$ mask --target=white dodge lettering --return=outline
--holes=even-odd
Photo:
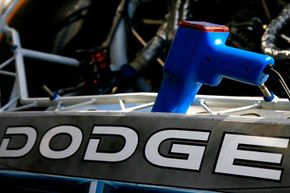
[[[58,126],[51,129],[44,135],[41,141],[39,149],[41,154],[45,157],[51,159],[63,159],[68,157],[72,155],[77,151],[81,144],[82,140],[82,133],[80,129],[74,126],[64,125],[66,126]],[[69,146],[62,150],[55,150],[51,149],[50,145],[49,145],[51,141],[55,136],[61,134],[66,134],[70,136],[71,138],[71,142]]]
[[[26,155],[33,147],[35,143],[37,136],[36,130],[34,128],[30,127],[8,127],[5,133],[7,135],[25,135],[27,138],[26,144],[22,147],[18,149],[8,149],[8,145],[9,145],[11,139],[9,138],[3,138],[2,142],[0,146],[0,157],[6,157],[11,158],[20,157]]]
[[[158,150],[161,143],[166,140],[171,139],[189,140],[208,141],[209,136],[209,132],[192,131],[184,130],[176,130],[170,129],[172,130],[165,130],[154,134],[148,141],[145,148],[145,155],[149,162],[159,166],[177,168],[182,169],[195,170],[199,170],[204,153],[205,149],[205,146],[174,144],[172,144],[171,153],[180,153],[188,155],[187,159],[172,158],[168,158],[161,155]]]
[[[272,148],[279,148],[285,150],[288,148],[289,138],[256,136],[241,134],[225,133],[222,141],[221,139],[221,147],[218,152],[218,144],[207,144],[210,136],[210,131],[203,131],[180,129],[169,129],[159,130],[147,139],[145,145],[143,139],[139,147],[138,146],[139,140],[138,135],[134,129],[123,126],[94,126],[92,130],[91,136],[86,135],[87,141],[83,141],[84,136],[80,127],[68,125],[60,125],[49,129],[42,137],[37,139],[37,132],[33,127],[23,126],[7,127],[0,143],[0,159],[12,158],[13,162],[17,158],[28,156],[28,154],[34,147],[39,145],[40,156],[37,151],[33,151],[30,156],[36,155],[55,160],[68,158],[80,150],[77,160],[79,155],[83,156],[83,160],[98,162],[119,162],[124,161],[132,157],[138,147],[138,151],[144,150],[145,160],[157,167],[162,167],[195,171],[200,171],[206,148],[209,145],[207,156],[213,151],[215,158],[217,153],[217,157],[216,166],[213,166],[215,175],[222,174],[279,181],[282,179],[282,170],[288,168],[282,168],[283,155],[287,154],[285,161],[289,158],[289,152],[276,151]],[[123,139],[123,144],[113,153],[110,145],[117,145],[114,140],[112,136],[116,136]],[[57,139],[56,135],[67,134],[70,138],[68,145],[64,145],[62,149],[56,148],[58,144],[62,144],[64,135]],[[112,137],[107,143],[101,143],[105,139],[101,136],[106,136]],[[18,140],[17,136],[25,137],[27,140]],[[137,160],[140,161],[141,156],[140,151]],[[195,141],[200,142],[204,144],[194,144]],[[208,162],[211,156],[205,159]],[[267,147],[267,151],[261,149]],[[187,143],[189,141],[193,142],[191,144]],[[212,168],[209,173],[212,174]]]
[[[111,153],[101,152],[97,152],[98,148],[100,140],[101,139],[90,139],[89,142],[84,158],[84,160],[96,161],[115,162],[123,161],[127,159],[131,156],[132,156],[136,149],[138,144],[138,137],[137,133],[133,130],[127,127],[109,126],[95,126],[93,129],[93,134],[104,135],[118,135],[125,138],[125,144],[123,148],[118,152]]]
[[[289,140],[290,139],[267,137],[254,136],[242,135],[230,134],[226,134],[223,141],[220,153],[215,170],[215,172],[220,173],[252,177],[268,179],[275,180],[280,180],[282,171],[279,169],[271,169],[259,167],[249,166],[235,165],[234,163],[235,159],[238,159],[246,161],[266,162],[269,164],[273,163],[280,164],[282,159],[282,154],[278,153],[261,152],[255,151],[239,150],[238,147],[240,144],[270,147],[283,148],[287,148]]]

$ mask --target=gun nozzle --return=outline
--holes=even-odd
[[[259,86],[258,86],[263,94],[264,101],[267,102],[277,102],[278,98],[278,97],[273,94],[273,93],[269,91],[267,87],[263,84]]]
[[[260,89],[264,97],[271,97],[272,95],[272,94],[264,84],[258,86]]]

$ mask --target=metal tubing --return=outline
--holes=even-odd
[[[0,107],[0,112],[2,112],[9,108],[10,106],[16,102],[18,102],[16,101],[20,98],[18,97],[14,97],[16,98],[12,99],[6,104],[1,108]]]
[[[78,67],[79,65],[79,61],[75,59],[67,57],[57,55],[53,54],[46,53],[32,50],[27,50],[29,49],[22,48],[21,51],[23,56],[30,58],[32,58],[37,60],[41,60],[50,62],[62,64],[70,66]]]
[[[115,17],[114,15],[112,26],[107,36],[106,40],[102,43],[102,47],[106,48],[110,46],[112,40],[116,30],[118,26],[121,19],[122,19],[122,15],[125,8],[126,2],[126,0],[121,0],[117,8],[117,11],[115,13]]]
[[[14,29],[7,26],[6,25],[5,31],[6,33],[11,34],[13,46],[14,58],[15,56],[16,70],[17,76],[16,80],[19,86],[19,90],[20,100],[22,100],[26,98],[28,98],[28,91],[27,86],[25,69],[24,65],[24,61],[23,56],[21,50],[21,45],[19,36],[18,32]]]
[[[18,91],[18,86],[16,81],[15,80],[10,94],[9,101],[11,101],[15,99],[16,97],[18,99],[15,101],[8,107],[10,108],[16,108],[17,106],[17,102],[18,102],[17,100],[18,100],[19,96]]]
[[[9,5],[7,9],[3,14],[1,17],[5,22],[6,20],[10,14],[14,9],[18,3],[20,1],[18,0],[12,0],[11,5]]]
[[[4,31],[7,24],[6,25],[6,21],[11,12],[13,11],[17,4],[18,4],[19,0],[13,0],[11,3],[11,5],[9,5],[6,11],[1,15],[0,16],[0,33]]]
[[[71,105],[88,101],[95,98],[98,105],[105,104],[118,104],[121,97],[126,103],[149,103],[155,100],[157,93],[127,93],[125,94],[104,95],[90,96],[80,96],[60,97],[59,101],[65,106],[67,105]],[[286,99],[281,99],[276,103],[264,103],[262,97],[242,97],[222,96],[218,96],[214,95],[210,96],[206,95],[197,95],[196,101],[200,101],[201,99],[205,100],[207,105],[210,106],[212,105],[217,107],[221,107],[225,106],[230,107],[235,107],[245,105],[251,105],[256,102],[261,101],[261,105],[263,106],[263,109],[289,109],[290,107],[289,101]],[[22,104],[27,104],[31,103],[36,102],[38,106],[46,107],[55,103],[51,101],[47,98],[22,98]]]
[[[0,65],[0,69],[2,69],[11,63],[14,59],[14,57],[12,57],[10,58],[4,62]]]
[[[74,96],[60,97],[59,100],[64,106],[77,104],[85,102],[92,100],[96,100],[97,104],[119,104],[119,99],[121,98],[128,103],[146,103],[154,101],[156,96],[156,93],[130,93],[126,94],[102,95],[82,96]],[[46,107],[50,105],[56,104],[48,98],[22,98],[21,102],[23,103],[21,104],[29,104],[35,102],[37,102],[38,107]]]
[[[95,180],[90,182],[89,191],[88,193],[97,193],[97,190],[98,182],[99,181]]]
[[[204,109],[205,111],[206,109],[206,112],[212,115],[216,114],[209,108],[205,102],[205,101],[203,98],[201,101],[200,99],[200,104]]]
[[[41,52],[29,50],[21,48],[21,44],[20,39],[18,32],[14,29],[7,26],[5,28],[5,32],[11,35],[12,39],[13,49],[15,60],[17,78],[16,79],[19,86],[19,93],[21,102],[27,104],[28,97],[28,91],[27,86],[26,75],[23,56],[24,58],[24,54],[25,56],[37,59],[49,61],[53,62],[67,64],[65,65],[78,66],[79,62],[76,60],[71,58],[49,54]],[[45,101],[43,100],[39,99],[41,100],[39,101]],[[33,102],[31,101],[31,99],[29,103]],[[38,100],[34,100],[32,101],[36,101]]]
[[[128,63],[127,52],[127,38],[126,34],[125,23],[124,19],[121,19],[117,27],[116,31],[114,35],[110,46],[110,50],[111,66],[113,71],[118,71],[123,65]]]
[[[33,103],[32,103],[25,105],[14,108],[7,110],[8,112],[12,112],[24,110],[29,109],[34,107],[38,107],[37,103],[35,102]]]
[[[256,102],[255,104],[247,106],[244,106],[236,108],[229,109],[221,111],[213,112],[216,114],[222,114],[231,113],[243,111],[253,109],[260,107],[261,107],[261,102]]]
[[[110,50],[111,66],[112,70],[120,70],[120,69],[123,65],[128,63],[127,50],[127,36],[125,19],[121,18],[118,25],[117,24],[116,30],[113,37],[112,36],[112,41],[110,45]],[[140,2],[138,1],[128,1],[127,8],[127,14],[130,21],[133,17]]]
[[[123,99],[120,98],[119,100],[119,104],[122,110],[126,110],[126,109]]]
[[[140,105],[135,106],[130,108],[127,108],[123,110],[120,111],[123,112],[131,112],[137,110],[143,109],[154,105],[154,102],[150,102],[152,103],[147,103]]]
[[[11,76],[14,76],[15,78],[16,74],[16,73],[6,71],[0,70],[0,74]]]
[[[62,111],[67,111],[75,109],[80,107],[89,105],[94,104],[96,103],[96,99],[94,98],[90,100],[85,102],[79,103],[77,103],[73,105],[65,107],[60,108],[59,110]]]

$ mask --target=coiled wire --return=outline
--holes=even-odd
[[[290,20],[290,4],[289,4],[284,7],[284,8],[280,14],[274,19],[271,22],[265,31],[262,37],[261,48],[264,53],[272,56],[276,59],[281,60],[286,59],[290,59],[290,50],[282,50],[278,48],[276,44],[277,40],[277,34],[289,24]]]

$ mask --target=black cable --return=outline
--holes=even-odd
[[[164,20],[154,36],[141,51],[138,52],[136,58],[128,64],[138,72],[142,71],[144,69],[152,63],[164,50],[164,49],[168,49],[171,44],[171,41],[174,39],[176,31],[178,27],[178,23],[181,21],[190,19],[191,15],[190,11],[192,4],[191,0],[171,0],[172,5],[169,11],[165,16]]]
[[[272,56],[276,59],[289,59],[290,57],[290,51],[285,49],[284,50],[277,47],[277,37],[279,33],[280,32],[285,28],[287,27],[290,21],[290,2],[289,4],[285,6],[281,13],[274,19],[271,22],[268,26],[264,33],[262,37],[261,48],[264,53]]]
[[[289,101],[290,101],[290,91],[286,83],[280,73],[274,69],[272,65],[270,65],[267,69],[266,67],[265,73],[267,73],[274,76],[274,78],[276,78],[279,82],[283,88],[285,93],[286,94]]]
[[[121,0],[121,1],[118,6],[113,19],[112,27],[111,27],[106,39],[102,44],[103,49],[104,48],[108,48],[110,45],[112,41],[117,28],[119,24],[122,19],[124,12],[125,8],[126,10],[127,0]]]

